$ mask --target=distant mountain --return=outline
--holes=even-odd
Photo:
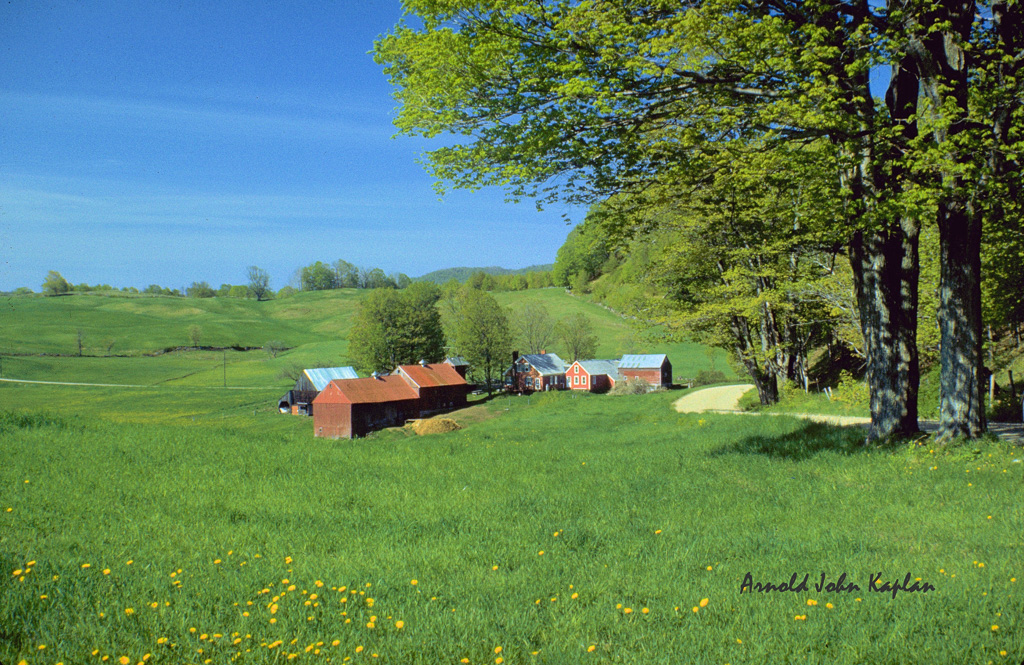
[[[489,267],[457,267],[434,271],[413,279],[413,281],[429,281],[439,284],[443,284],[453,279],[461,283],[466,282],[474,273],[481,272],[492,275],[525,274],[531,272],[538,272],[549,271],[553,269],[553,264],[531,266],[520,269],[507,269],[495,266]]]

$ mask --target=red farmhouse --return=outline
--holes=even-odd
[[[553,353],[545,353],[539,354],[527,354],[514,359],[513,365],[505,374],[505,382],[509,390],[521,393],[526,392],[565,389],[565,376],[566,366],[560,357]]]
[[[468,386],[465,381],[452,366],[443,364],[431,365],[401,365],[394,374],[363,379],[334,380],[314,400],[314,431],[316,436],[335,438],[350,438],[364,436],[371,431],[404,424],[406,420],[420,417],[424,415],[465,405]]]
[[[575,390],[586,390],[592,392],[602,392],[607,391],[614,387],[616,381],[622,380],[618,368],[619,360],[584,360],[574,362],[566,372],[566,387]]]

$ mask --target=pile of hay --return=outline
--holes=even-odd
[[[411,426],[417,435],[433,434],[437,434],[449,432],[461,429],[461,425],[449,418],[429,418],[431,419],[419,420]]]

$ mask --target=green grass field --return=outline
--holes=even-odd
[[[358,303],[365,291],[349,290],[300,293],[287,299],[262,302],[229,298],[194,299],[87,294],[55,298],[7,297],[0,318],[0,369],[4,378],[61,382],[212,387],[225,384],[225,360],[228,387],[286,387],[291,381],[280,376],[283,369],[294,366],[309,367],[321,362],[337,366],[353,364],[348,355],[347,336]],[[606,309],[553,288],[494,294],[502,305],[517,310],[529,303],[545,304],[554,319],[581,311],[591,318],[599,338],[598,357],[616,358],[627,352],[669,353],[676,377],[691,377],[701,370],[714,366],[733,376],[724,352],[685,342],[637,342],[626,321]],[[220,348],[231,347],[260,349],[270,341],[282,342],[289,349],[272,359],[264,350],[236,351],[191,350],[188,329],[197,324],[202,332],[200,346]],[[78,357],[78,331],[83,334],[83,355]],[[557,341],[550,350],[560,352]]]
[[[988,441],[969,448],[862,448],[863,433],[788,419],[676,414],[671,404],[682,391],[618,397],[561,393],[481,400],[455,415],[465,430],[419,438],[404,430],[387,430],[353,442],[315,439],[311,419],[279,415],[275,407],[283,383],[274,377],[288,362],[345,357],[344,334],[355,296],[340,292],[274,303],[209,303],[210,329],[230,310],[244,346],[271,334],[294,348],[274,359],[261,352],[227,352],[228,389],[223,388],[224,353],[196,351],[125,357],[4,356],[4,376],[144,385],[137,388],[0,383],[0,664],[177,663],[550,663],[1016,663],[1024,653],[1024,557],[1021,449]],[[106,324],[101,297],[28,300],[20,316],[39,322],[0,318],[0,330],[9,344],[38,350],[63,345],[56,332],[43,334],[48,302],[106,334],[127,323]],[[578,307],[592,315],[603,339],[600,355],[615,356],[631,344],[627,327],[610,312],[551,289],[500,296],[506,305],[538,297],[556,317]],[[163,348],[190,317],[150,311],[151,320],[132,332],[139,352]],[[697,345],[667,346],[678,375],[726,363]],[[807,592],[739,593],[747,572],[757,582],[786,583],[793,574],[810,576]],[[892,594],[869,589],[869,574],[889,582],[919,577],[935,590]],[[832,581],[843,573],[861,589],[847,593],[812,588],[823,571]],[[281,313],[306,309],[309,330]]]
[[[0,415],[4,463],[0,479],[0,661],[7,663],[274,663],[292,660],[320,662],[469,663],[915,663],[1010,662],[1024,650],[1021,482],[1020,452],[992,443],[972,450],[863,450],[860,433],[789,420],[676,414],[670,405],[678,392],[629,397],[553,395],[497,399],[482,407],[492,416],[456,433],[419,437],[391,430],[357,441],[315,440],[308,419],[280,416],[257,406],[265,396],[240,390],[211,404],[201,392],[171,404],[157,390],[125,408],[126,413],[165,412],[163,418],[101,418],[25,413]],[[755,581],[781,583],[796,574],[848,576],[859,592],[738,593],[748,571]],[[930,593],[878,593],[867,588],[872,572],[890,582],[909,573],[936,587]],[[95,389],[101,400],[117,400],[118,389]],[[38,387],[56,401],[68,388]]]

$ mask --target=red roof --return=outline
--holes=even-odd
[[[430,365],[401,365],[396,370],[396,374],[400,371],[406,375],[412,382],[421,388],[426,388],[453,385],[467,385],[466,381],[451,364],[438,363]]]
[[[316,398],[313,403],[378,403],[408,400],[416,400],[419,396],[417,390],[411,386],[401,376],[389,375],[375,378],[342,379],[332,381]]]

